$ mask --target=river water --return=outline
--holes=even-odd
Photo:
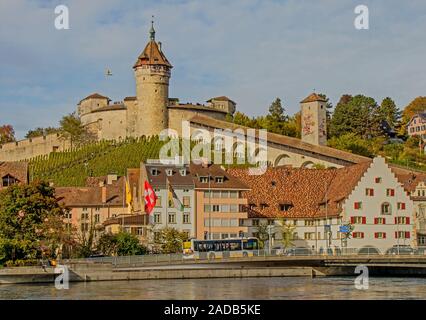
[[[327,300],[338,299],[426,299],[426,278],[370,278],[368,290],[359,290],[355,288],[353,277],[307,278],[296,277],[292,278],[285,278],[248,278],[226,279],[195,279],[173,280],[148,280],[104,282],[70,283],[69,290],[57,290],[53,284],[33,285],[0,285],[0,299],[81,299],[85,300],[94,299],[173,299],[181,300],[194,299],[275,299],[323,299]]]

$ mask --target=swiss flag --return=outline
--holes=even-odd
[[[157,197],[152,187],[148,182],[149,181],[145,181],[144,186],[145,207],[145,211],[149,216],[156,204],[157,198]]]

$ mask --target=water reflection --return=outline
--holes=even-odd
[[[53,284],[49,285],[0,285],[0,299],[135,299],[169,299],[173,300],[180,299],[223,299],[227,300],[238,299],[426,299],[426,279],[420,278],[371,278],[369,290],[357,290],[354,286],[354,278],[335,278],[254,278],[232,279],[199,279],[177,280],[151,280],[83,283],[70,283],[70,290],[56,290]]]

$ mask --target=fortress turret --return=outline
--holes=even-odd
[[[150,33],[150,39],[142,53],[138,58],[134,66],[136,82],[137,114],[135,131],[135,135],[139,136],[146,135],[144,136],[158,135],[164,129],[168,128],[168,122],[169,82],[172,66],[167,59],[162,51],[161,43],[155,41],[155,31],[152,23]]]
[[[315,93],[313,93],[310,95],[301,102],[301,126],[302,131],[301,133],[302,141],[312,144],[317,145],[326,145],[327,143],[326,111],[326,100],[322,97]]]

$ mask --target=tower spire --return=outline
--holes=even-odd
[[[155,41],[155,36],[154,21],[154,16],[152,16],[151,24],[151,28],[149,32],[150,33],[150,37],[151,41]]]

